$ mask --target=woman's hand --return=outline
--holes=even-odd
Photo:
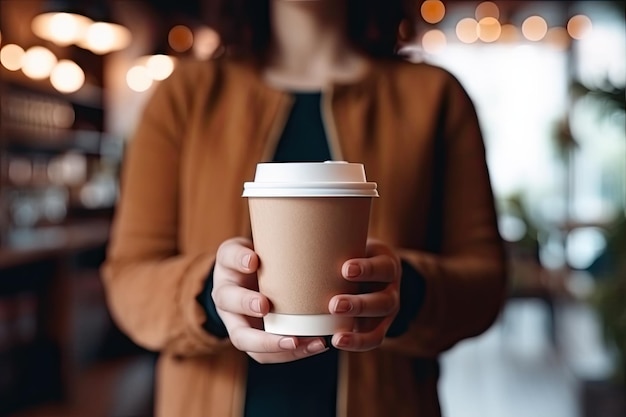
[[[261,363],[272,363],[287,362],[311,356],[327,350],[322,337],[299,337],[275,335],[263,331],[262,317],[268,313],[270,308],[269,300],[258,292],[257,276],[256,272],[259,265],[259,258],[252,248],[251,240],[243,238],[233,238],[224,242],[218,249],[213,276],[213,288],[212,295],[217,311],[227,330],[231,341],[236,348],[247,353],[252,358]]]
[[[379,241],[369,239],[367,243],[367,258],[347,260],[342,266],[342,274],[346,280],[363,283],[364,288],[369,289],[366,293],[353,295],[349,294],[336,295],[329,301],[329,309],[332,314],[355,317],[355,328],[353,332],[344,332],[333,334],[332,344],[339,349],[351,351],[367,351],[380,346],[400,307],[400,289],[401,267],[400,259],[391,248]]]

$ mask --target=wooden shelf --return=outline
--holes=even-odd
[[[65,255],[84,250],[93,249],[105,244],[109,236],[110,224],[109,220],[85,220],[73,224],[45,228],[28,232],[24,232],[23,236],[14,236],[13,241],[7,246],[0,247],[0,270]]]
[[[13,417],[108,417],[112,416],[137,417],[147,417],[152,416],[154,358],[150,355],[146,354],[112,360],[100,363],[87,370],[78,377],[76,381],[75,398],[68,402],[54,403],[33,407],[11,415]]]

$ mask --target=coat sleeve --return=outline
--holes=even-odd
[[[417,356],[432,357],[451,347],[460,340],[483,333],[496,319],[505,299],[506,291],[506,264],[503,244],[498,231],[495,207],[486,160],[484,145],[477,116],[471,100],[456,79],[449,75],[443,91],[438,126],[434,194],[430,218],[431,230],[429,240],[433,247],[426,251],[400,249],[399,255],[407,261],[425,278],[425,293],[423,304],[406,332],[401,337],[385,340],[385,347]]]
[[[228,341],[213,336],[204,330],[202,325],[206,318],[202,308],[195,299],[201,292],[214,260],[214,253],[181,253],[178,246],[179,204],[179,178],[181,143],[185,134],[185,121],[191,108],[194,74],[184,70],[177,70],[157,88],[145,108],[139,125],[130,143],[123,167],[120,198],[115,215],[110,243],[102,272],[109,308],[116,323],[136,343],[150,350],[165,351],[178,355],[206,354],[222,348]]]

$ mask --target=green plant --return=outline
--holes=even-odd
[[[626,385],[626,218],[622,218],[618,223],[609,237],[605,259],[598,278],[598,284],[591,300],[600,318],[605,338],[615,348],[617,355],[617,363],[615,379],[623,385]]]

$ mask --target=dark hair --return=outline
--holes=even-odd
[[[416,0],[346,0],[348,23],[347,21],[348,36],[354,47],[367,55],[378,58],[396,57],[399,29],[401,22],[403,27],[402,33],[403,37],[411,37],[414,31]],[[205,0],[207,23],[217,30],[227,51],[238,56],[264,58],[270,42],[270,0]]]

